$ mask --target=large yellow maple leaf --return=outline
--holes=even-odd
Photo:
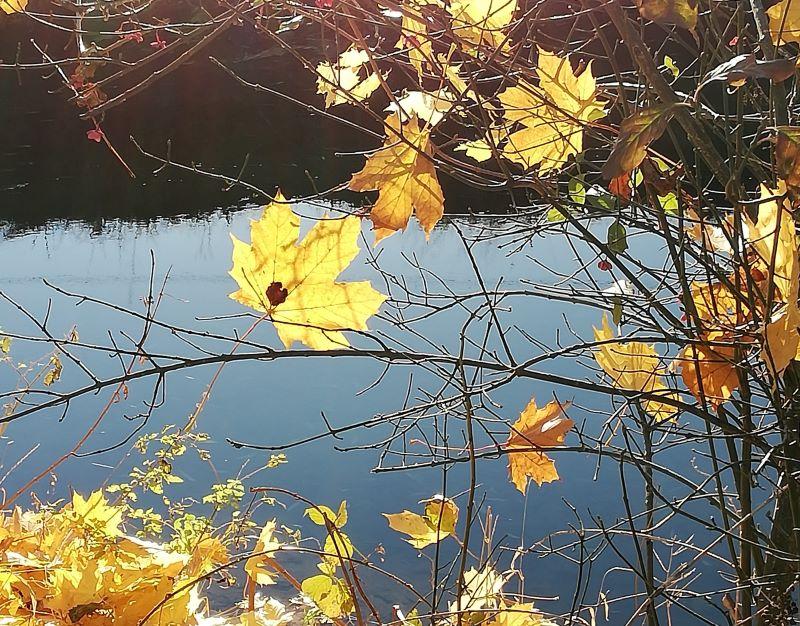
[[[503,150],[504,157],[527,168],[537,167],[542,174],[562,167],[570,156],[580,153],[583,149],[583,135],[586,124],[605,115],[604,103],[598,99],[596,83],[589,64],[579,76],[574,74],[569,60],[539,49],[537,71],[539,85],[535,86],[523,80],[499,94],[499,100],[504,105],[507,142]]]
[[[267,313],[275,325],[280,339],[288,349],[296,340],[315,350],[341,348],[349,345],[341,330],[367,330],[367,319],[376,313],[387,297],[373,289],[369,281],[340,283],[335,280],[359,253],[357,239],[360,233],[360,220],[354,216],[338,219],[323,218],[316,223],[302,241],[298,243],[300,221],[279,193],[274,202],[266,207],[261,219],[251,222],[251,244],[247,244],[233,237],[233,267],[229,273],[241,287],[229,297],[254,309]]]
[[[609,325],[608,316],[604,313],[601,328],[594,328],[595,341],[600,342],[594,353],[595,360],[612,380],[613,387],[630,391],[660,395],[666,398],[676,398],[676,394],[670,391],[664,380],[665,370],[653,345],[635,341],[615,341],[616,335]],[[653,399],[645,399],[642,404],[645,411],[658,420],[670,419],[678,410],[672,405]]]
[[[551,482],[559,478],[554,461],[545,454],[544,450],[562,445],[565,437],[574,424],[572,420],[564,417],[563,412],[567,405],[552,401],[542,408],[537,407],[534,398],[529,403],[512,427],[506,444],[510,480],[521,493],[525,493],[530,478],[540,486],[544,483]]]
[[[406,227],[413,211],[427,236],[442,217],[444,208],[444,198],[431,157],[432,151],[429,128],[420,126],[416,117],[411,117],[408,123],[402,125],[397,115],[390,115],[385,121],[387,135],[383,148],[374,153],[367,161],[363,169],[352,177],[348,187],[355,191],[379,190],[378,200],[371,210],[370,216],[375,228],[376,242]]]
[[[708,343],[691,344],[682,350],[678,358],[684,383],[697,400],[702,401],[704,397],[711,407],[716,410],[721,404],[730,398],[733,393],[739,386],[739,379],[735,363],[735,349],[731,346],[711,345],[711,342],[719,342],[724,341],[723,333],[710,333],[704,338]]]

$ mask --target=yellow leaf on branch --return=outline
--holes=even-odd
[[[533,603],[518,603],[505,607],[496,614],[488,626],[556,626],[556,623],[548,619],[539,611],[535,609]]]
[[[800,8],[794,0],[782,0],[767,10],[767,14],[769,17],[769,26],[771,35],[774,42],[779,45],[790,42],[800,42]]]
[[[545,450],[562,445],[566,434],[575,423],[564,416],[563,411],[569,405],[552,401],[542,408],[538,408],[533,398],[513,425],[506,444],[510,480],[521,493],[525,494],[529,480],[533,480],[540,486],[544,483],[551,482],[559,478],[554,461],[546,455]]]
[[[536,167],[543,173],[558,169],[566,163],[569,157],[582,152],[584,127],[589,123],[605,115],[604,103],[598,98],[596,83],[589,64],[578,77],[573,70],[569,60],[540,49],[538,53],[537,75],[539,79],[538,87],[523,80],[499,94],[499,98],[504,108],[507,140],[502,154],[508,159],[521,165],[527,169]]]
[[[380,85],[382,80],[377,73],[369,70],[370,56],[366,51],[352,47],[339,56],[338,63],[322,62],[316,67],[317,76],[317,92],[325,96],[325,104],[326,108],[339,104],[365,101]]]
[[[507,29],[511,22],[517,9],[517,0],[452,0],[449,5],[449,11],[452,17],[452,25],[453,33],[467,44],[467,51],[472,52],[472,46],[486,45],[495,48],[500,47],[507,39]]]
[[[0,0],[0,10],[7,14],[24,11],[26,8],[29,0]]]
[[[367,320],[376,313],[386,298],[372,287],[368,281],[340,283],[335,280],[359,253],[357,240],[361,231],[360,220],[354,216],[338,219],[321,218],[299,243],[300,220],[278,193],[275,202],[265,208],[262,218],[251,223],[251,244],[246,244],[233,236],[233,267],[230,273],[241,289],[229,295],[233,299],[252,308],[267,313],[276,327],[280,339],[288,349],[296,340],[317,351],[349,346],[342,330],[367,330]]]
[[[611,379],[615,388],[658,395],[667,398],[677,398],[676,394],[670,391],[664,380],[665,370],[653,345],[635,341],[614,340],[616,336],[608,322],[608,316],[604,313],[601,328],[593,328],[596,342],[604,342],[595,349],[594,356],[596,361]],[[672,418],[677,411],[676,407],[655,399],[643,399],[642,404],[644,410],[659,421]]]
[[[370,216],[375,228],[376,242],[406,227],[413,211],[427,236],[441,218],[444,210],[444,199],[433,162],[429,127],[420,128],[418,118],[412,117],[407,124],[401,124],[397,115],[390,115],[385,121],[386,137],[384,146],[370,157],[362,170],[354,175],[349,184],[350,189],[356,191],[379,191],[378,200],[372,208]]]
[[[705,397],[711,408],[716,409],[725,401],[730,398],[732,394],[739,386],[739,380],[735,364],[734,351],[733,347],[702,343],[690,345],[683,349],[678,357],[684,384],[700,403]],[[706,338],[707,342],[721,341],[724,336],[720,333],[710,333]]]
[[[276,527],[276,520],[273,519],[267,522],[262,529],[253,552],[253,556],[246,561],[245,566],[245,570],[247,574],[254,583],[260,585],[270,585],[275,584],[276,578],[273,570],[269,563],[273,555],[282,545],[274,539],[274,534]]]
[[[437,496],[425,502],[424,516],[404,509],[401,513],[391,514],[382,514],[387,518],[390,528],[410,536],[406,541],[416,548],[421,549],[427,546],[438,542],[454,533],[458,517],[459,510],[456,504],[450,499]]]

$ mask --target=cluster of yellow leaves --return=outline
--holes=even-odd
[[[324,95],[326,108],[336,105],[346,103],[360,102],[365,100],[381,85],[381,78],[378,73],[369,71],[370,56],[366,51],[352,47],[340,55],[336,63],[322,62],[316,67],[318,93]]]
[[[376,313],[386,297],[374,289],[368,281],[341,283],[335,280],[359,253],[357,239],[361,231],[359,218],[352,216],[341,219],[322,217],[299,243],[300,220],[278,193],[275,201],[265,208],[262,218],[251,223],[251,241],[249,245],[233,237],[233,269],[229,272],[241,288],[229,296],[254,309],[267,313],[275,325],[280,339],[288,349],[296,340],[318,351],[349,346],[342,330],[367,330],[366,320]]]
[[[21,12],[25,10],[27,6],[28,0],[0,0],[0,8],[4,13],[8,14],[16,12]]]
[[[95,492],[86,499],[75,493],[71,503],[56,511],[24,512],[18,509],[0,519],[0,549],[2,553],[0,580],[0,621],[7,625],[50,626],[80,624],[91,626],[138,626],[148,616],[156,623],[167,625],[195,623],[200,614],[200,601],[196,580],[228,559],[225,547],[215,538],[207,535],[198,542],[191,553],[176,552],[154,543],[140,541],[124,535],[121,527],[124,508],[110,505],[101,492]]]
[[[573,71],[569,60],[539,49],[537,68],[538,86],[524,80],[500,93],[499,98],[504,110],[502,124],[493,130],[488,138],[465,143],[462,147],[470,157],[480,162],[489,159],[493,154],[490,141],[503,157],[528,169],[537,167],[541,174],[561,168],[570,157],[582,152],[584,128],[587,124],[605,115],[604,103],[600,100],[590,63],[579,76]]]
[[[678,395],[670,391],[664,377],[666,372],[653,345],[635,341],[623,341],[615,340],[616,336],[608,321],[608,316],[604,314],[601,328],[594,328],[595,341],[601,342],[594,353],[595,360],[612,380],[614,387],[628,391],[639,392],[676,399]],[[658,421],[672,418],[676,412],[676,407],[653,398],[647,398],[642,401],[643,409]]]
[[[387,518],[389,526],[394,530],[409,535],[406,541],[416,548],[421,549],[454,534],[459,512],[457,505],[451,499],[440,496],[436,496],[423,502],[425,506],[423,516],[407,510],[394,514],[382,514]]]
[[[534,399],[531,400],[512,427],[506,444],[510,480],[520,492],[525,493],[530,478],[540,486],[544,483],[551,482],[559,478],[554,461],[543,451],[563,444],[566,434],[575,423],[563,415],[564,410],[568,405],[553,401],[541,409],[536,406]]]
[[[404,125],[397,114],[392,114],[385,121],[386,139],[383,147],[369,157],[363,169],[352,177],[348,187],[355,191],[379,190],[378,200],[372,208],[370,216],[375,228],[376,242],[406,227],[413,211],[427,236],[441,218],[444,210],[444,199],[432,158],[433,153],[429,125],[421,126],[415,114]]]

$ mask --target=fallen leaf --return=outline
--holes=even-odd
[[[233,236],[233,266],[230,273],[241,289],[229,295],[233,299],[252,308],[269,314],[285,347],[289,348],[296,340],[317,351],[349,346],[342,330],[367,330],[367,319],[376,314],[386,297],[371,287],[368,281],[341,283],[335,280],[359,253],[357,240],[361,231],[360,220],[354,216],[338,219],[321,218],[299,243],[300,221],[279,193],[275,201],[265,209],[261,219],[251,222],[251,244],[246,244]]]
[[[407,510],[394,514],[384,514],[391,529],[410,536],[406,541],[416,548],[421,549],[454,534],[459,512],[457,505],[451,499],[437,496],[423,502],[425,507],[423,516]]]
[[[374,153],[367,161],[363,169],[352,177],[348,187],[355,191],[379,190],[378,200],[369,214],[376,232],[376,242],[406,227],[413,211],[426,234],[429,234],[442,217],[444,209],[444,199],[433,162],[429,128],[420,129],[417,117],[412,117],[407,124],[401,124],[397,115],[390,115],[385,121],[387,136],[383,148]]]
[[[543,451],[562,445],[566,434],[575,423],[562,414],[567,405],[552,401],[541,409],[536,406],[535,401],[532,399],[512,427],[506,445],[508,453],[509,475],[511,481],[521,493],[525,494],[530,478],[539,485],[559,479],[554,462]]]

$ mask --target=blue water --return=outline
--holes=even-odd
[[[109,329],[120,346],[131,347],[123,333],[137,338],[142,323],[125,312],[61,295],[43,284],[43,278],[66,291],[89,295],[125,309],[142,313],[154,257],[158,284],[169,273],[157,319],[176,326],[227,335],[246,332],[253,318],[229,317],[247,312],[227,295],[236,288],[230,276],[231,232],[248,241],[248,220],[260,214],[255,206],[231,215],[214,214],[202,219],[170,219],[139,224],[110,221],[98,232],[76,223],[52,223],[45,228],[0,242],[0,290],[39,317],[51,306],[47,328],[55,335],[66,335],[74,324],[85,343],[109,344]],[[184,482],[173,487],[174,496],[197,496],[225,478],[247,475],[265,464],[271,453],[231,446],[226,439],[275,447],[326,432],[322,411],[333,427],[355,423],[411,406],[442,387],[441,380],[422,368],[396,364],[385,375],[383,364],[367,358],[309,358],[238,362],[226,366],[198,420],[197,429],[209,433],[210,464],[189,453],[174,465]],[[369,555],[379,544],[385,548],[380,565],[427,589],[430,563],[388,528],[381,513],[420,509],[416,502],[443,491],[440,468],[376,473],[376,465],[398,465],[397,455],[380,459],[381,448],[342,452],[338,449],[380,442],[393,432],[390,425],[379,421],[376,426],[285,450],[289,463],[257,473],[246,486],[275,486],[297,492],[317,503],[335,507],[342,498],[348,501],[350,520],[346,529],[359,549]],[[532,484],[525,498],[508,482],[505,458],[481,459],[478,464],[478,497],[496,515],[495,541],[509,547],[528,545],[576,522],[567,500],[593,525],[590,514],[612,525],[623,513],[617,464],[577,452],[555,453],[560,481],[538,488]],[[380,275],[366,261],[374,253],[383,271],[402,277],[412,292],[424,287],[415,263],[426,270],[429,290],[474,293],[479,287],[456,228],[449,223],[435,230],[427,243],[415,226],[383,243],[370,254],[362,241],[362,253],[342,277],[346,280],[368,279],[385,292]],[[9,494],[80,439],[110,396],[109,389],[76,399],[66,412],[51,409],[12,423],[1,440],[3,474],[35,445],[35,449],[1,484]],[[177,371],[168,376],[163,402],[144,425],[132,417],[145,411],[155,379],[131,383],[127,397],[115,404],[82,451],[89,452],[118,444],[134,431],[157,432],[164,424],[185,424],[216,369],[215,365]],[[512,256],[502,239],[477,244],[473,251],[487,285],[503,290],[529,288],[522,281],[554,283],[554,277],[532,258],[555,268],[571,267],[573,255],[560,236],[537,237]],[[594,309],[529,296],[509,298],[501,304],[503,324],[517,326],[548,345],[575,343],[572,331],[587,339],[601,314]],[[522,378],[498,388],[491,396],[497,415],[513,422],[533,395],[543,404],[554,397],[576,403],[569,415],[590,432],[597,432],[611,410],[609,399]],[[104,483],[122,481],[134,456],[126,444],[106,453],[71,459],[58,468],[57,479],[42,479],[33,490],[42,500],[63,497],[72,489],[87,492]],[[526,593],[547,598],[539,604],[545,611],[569,611],[577,569],[563,558],[528,556],[523,560]],[[413,326],[417,332],[454,353],[468,312],[456,306]],[[318,530],[302,518],[304,505],[280,496],[281,506],[259,508],[256,521],[276,517],[311,534]],[[155,328],[147,345],[161,353],[195,356],[202,354],[163,329]],[[14,306],[1,302],[0,326],[9,332],[36,335],[40,333]],[[420,350],[435,351],[412,333],[396,331],[386,318],[371,321],[371,329]],[[456,496],[464,518],[467,465],[460,462],[447,473],[447,495]],[[81,359],[101,378],[119,375],[121,364],[108,356],[82,351]],[[571,358],[542,366],[545,371],[596,380],[596,375]],[[592,582],[591,593],[632,588],[630,575],[611,573]],[[383,607],[405,596],[379,576],[365,576]],[[507,337],[519,362],[542,352],[511,327]],[[15,340],[12,355],[18,363],[43,358],[46,346]],[[63,378],[53,388],[62,392],[88,383],[87,377],[66,361]],[[490,220],[455,220],[462,232],[471,237],[497,225]],[[661,461],[687,470],[692,452],[686,448],[666,454]],[[278,348],[280,343],[268,324],[262,324],[251,339]],[[450,421],[450,446],[463,446],[463,423]],[[608,550],[594,565],[602,573],[620,562]],[[17,385],[8,366],[0,367],[0,386],[5,391]],[[452,561],[458,546],[451,539],[443,544],[444,562]],[[501,442],[507,435],[507,426],[497,421],[488,425]],[[312,571],[313,559],[291,561],[300,573]],[[496,553],[502,570],[514,555],[502,550]],[[429,419],[408,440],[433,432]],[[199,345],[226,350],[224,345],[196,337]],[[235,601],[238,590],[218,596],[221,603]],[[472,337],[480,342],[485,321],[476,324]],[[637,491],[642,484],[630,471],[630,487]],[[300,205],[299,213],[318,214],[317,208]],[[354,345],[373,346],[367,339],[353,337]],[[483,303],[475,297],[466,304],[473,311]],[[664,491],[677,495],[681,490],[667,482]],[[411,443],[408,452],[426,452],[423,446]],[[678,524],[675,532],[688,536],[692,531]],[[709,586],[720,583],[710,570]],[[598,272],[598,280],[609,282],[609,275]],[[495,336],[489,349],[501,350]],[[379,385],[361,393],[382,375]],[[491,441],[481,433],[481,446]],[[574,433],[566,443],[577,444]]]

